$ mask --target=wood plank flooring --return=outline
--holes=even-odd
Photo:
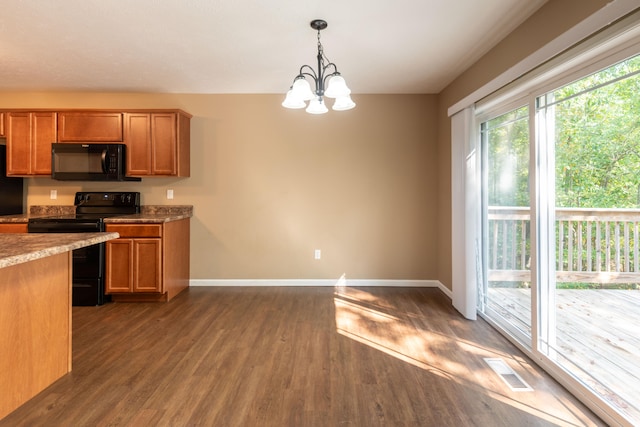
[[[412,288],[247,287],[241,288],[190,288],[168,303],[114,303],[99,307],[73,307],[73,371],[1,421],[0,426],[395,426],[581,426],[604,425],[599,419],[483,321],[466,321],[452,308],[450,300],[436,288]],[[536,390],[532,392],[513,392],[485,365],[484,357],[501,357]]]

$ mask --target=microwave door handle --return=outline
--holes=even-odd
[[[103,173],[107,173],[107,149],[103,149],[102,151],[101,158],[102,169]]]

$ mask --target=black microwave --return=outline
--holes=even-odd
[[[126,148],[125,144],[57,143],[52,143],[52,178],[58,180],[87,181],[141,181],[141,178],[126,176]]]

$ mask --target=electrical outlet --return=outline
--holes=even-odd
[[[170,200],[174,198],[174,193],[173,189],[167,189],[166,195],[167,199],[171,199]]]
[[[319,249],[315,249],[314,254],[314,259],[319,260],[321,259],[321,250]]]
[[[57,199],[57,190],[50,190],[50,199],[53,200]]]

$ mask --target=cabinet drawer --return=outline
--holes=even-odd
[[[27,223],[2,223],[4,224],[0,224],[0,233],[27,233]]]
[[[106,231],[119,233],[121,238],[134,237],[162,237],[162,224],[106,224]]]

